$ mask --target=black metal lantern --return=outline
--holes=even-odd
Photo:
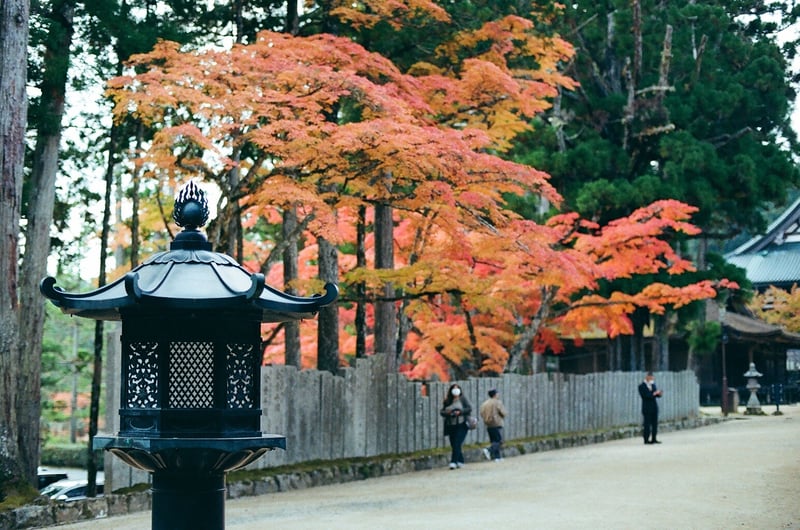
[[[174,218],[184,230],[175,237],[168,252],[158,253],[115,282],[89,293],[77,294],[62,292],[51,277],[43,279],[40,291],[65,313],[93,319],[122,321],[122,376],[120,410],[120,429],[117,436],[95,436],[93,447],[108,450],[130,465],[153,473],[153,529],[224,529],[225,473],[253,462],[269,450],[285,447],[285,436],[261,433],[260,383],[261,347],[260,323],[307,319],[337,298],[338,289],[329,283],[324,295],[306,298],[289,295],[267,286],[263,274],[250,273],[229,256],[211,251],[211,245],[198,229],[207,222],[208,212],[205,195],[192,181],[182,189],[175,201]]]

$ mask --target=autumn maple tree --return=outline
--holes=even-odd
[[[543,224],[521,218],[506,205],[508,195],[537,195],[558,206],[561,199],[542,172],[499,156],[559,89],[574,89],[574,83],[559,73],[559,65],[570,58],[573,49],[559,37],[539,37],[528,19],[512,16],[460,33],[437,49],[431,61],[417,62],[405,72],[385,58],[345,38],[322,34],[303,38],[263,31],[253,43],[222,50],[181,50],[177,43],[161,42],[150,53],[132,57],[130,74],[109,82],[117,119],[129,116],[141,121],[153,134],[136,161],[145,175],[167,186],[198,175],[222,188],[221,216],[240,215],[246,231],[243,254],[246,267],[267,272],[270,283],[281,284],[282,277],[277,257],[286,246],[262,228],[281,222],[283,212],[294,211],[304,243],[299,256],[299,275],[290,287],[308,295],[321,287],[321,245],[336,252],[335,271],[343,291],[338,311],[338,348],[344,356],[355,354],[356,328],[364,325],[354,308],[368,301],[367,320],[374,319],[374,304],[390,302],[399,311],[397,349],[411,378],[501,372],[527,351],[559,350],[557,336],[574,335],[592,327],[613,334],[630,332],[629,313],[637,306],[653,311],[714,295],[713,285],[703,282],[680,288],[653,283],[638,293],[601,296],[597,291],[598,281],[663,270],[677,275],[691,268],[662,237],[666,232],[696,234],[688,220],[694,209],[675,201],[661,201],[602,227],[565,213]],[[392,268],[375,268],[375,234],[366,229],[380,208],[391,207],[394,260]],[[304,323],[301,338],[305,358],[314,357],[315,322]],[[280,334],[266,329],[268,357],[281,345]],[[238,171],[237,189],[229,189],[231,170]],[[429,9],[432,4],[418,1],[417,9]],[[354,12],[340,11],[355,20]]]
[[[792,332],[800,332],[800,290],[795,283],[788,291],[771,285],[763,292],[755,294],[748,304],[748,308],[759,318],[769,323],[781,326]]]

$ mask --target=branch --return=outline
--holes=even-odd
[[[289,237],[283,238],[270,252],[266,260],[262,263],[261,268],[262,273],[266,275],[274,264],[281,260],[284,252],[292,241],[307,228],[308,224],[315,218],[315,214],[311,213],[305,217],[289,235]]]
[[[744,127],[735,133],[731,134],[725,134],[712,138],[708,140],[714,147],[718,149],[735,140],[753,131],[751,127]]]
[[[156,201],[161,218],[165,228],[168,234],[170,239],[174,239],[174,235],[170,227],[169,222],[166,215],[162,201],[161,192],[161,186],[157,184],[156,189]]]

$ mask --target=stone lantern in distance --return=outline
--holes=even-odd
[[[198,230],[209,218],[205,195],[192,181],[177,196],[173,217],[182,230],[171,243],[169,251],[156,254],[118,280],[89,293],[69,294],[56,287],[54,278],[44,278],[40,291],[65,313],[96,320],[122,320],[120,429],[116,436],[99,435],[93,439],[94,448],[108,450],[132,466],[152,473],[152,529],[224,529],[225,473],[245,466],[272,449],[285,448],[285,436],[261,433],[260,383],[261,347],[260,323],[296,320],[313,317],[320,308],[333,302],[339,293],[335,285],[328,284],[324,295],[305,298],[285,294],[266,285],[262,274],[248,272],[228,255],[213,252],[204,234]]]
[[[755,363],[750,362],[748,371],[743,374],[747,379],[746,389],[751,392],[746,405],[746,409],[745,414],[750,415],[761,415],[765,414],[762,410],[762,408],[757,396],[757,392],[761,387],[757,379],[764,375],[756,370]]]

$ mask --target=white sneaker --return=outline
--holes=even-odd
[[[493,462],[498,463],[503,461],[503,458],[497,458],[493,460],[495,461]]]
[[[491,460],[491,456],[490,452],[488,448],[483,448],[482,451],[484,455],[487,460]]]
[[[460,462],[456,464],[459,469],[464,467],[464,463]]]
[[[456,463],[451,462],[449,465],[449,469],[453,470],[457,468],[457,467]]]

